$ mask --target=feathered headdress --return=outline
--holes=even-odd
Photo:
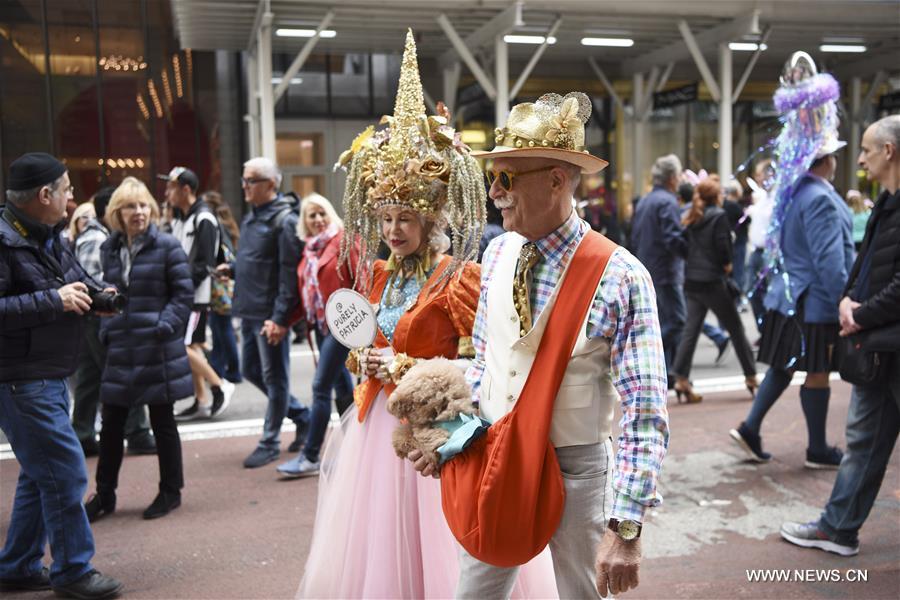
[[[351,148],[343,153],[335,166],[349,169],[344,199],[345,229],[340,258],[342,263],[348,260],[351,247],[360,243],[362,258],[359,269],[365,268],[375,257],[381,237],[379,210],[393,205],[411,209],[442,230],[449,228],[454,259],[441,279],[451,276],[462,263],[476,257],[486,217],[486,196],[482,171],[468,148],[450,125],[450,114],[440,102],[437,116],[426,116],[413,32],[408,30],[393,115],[382,117],[378,129],[371,125],[353,141]]]

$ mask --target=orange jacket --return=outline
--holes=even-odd
[[[395,354],[404,353],[415,358],[427,358],[442,357],[453,359],[457,357],[460,338],[471,336],[480,292],[480,264],[468,263],[439,290],[429,292],[430,285],[447,267],[452,259],[445,255],[440,261],[430,277],[423,286],[417,301],[401,318],[396,327],[392,345],[379,329],[374,344],[376,348],[392,348]],[[387,394],[392,393],[395,386],[375,378],[369,378],[355,389],[354,395],[358,410],[358,420],[362,422],[379,391],[383,388]],[[385,270],[385,261],[376,261],[374,265],[373,286],[368,299],[374,305],[379,305],[391,273]]]

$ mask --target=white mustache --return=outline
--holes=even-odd
[[[516,201],[511,199],[506,199],[502,200],[494,200],[495,207],[500,210],[511,208],[516,205]]]

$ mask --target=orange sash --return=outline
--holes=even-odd
[[[610,257],[617,246],[602,235],[589,230],[576,251],[553,306],[531,370],[519,398],[510,412],[489,427],[487,433],[443,467],[441,475],[442,505],[449,527],[460,544],[474,557],[486,563],[501,567],[510,567],[524,564],[543,550],[557,528],[564,508],[565,492],[556,454],[549,435],[554,403],[585,317],[592,304],[597,287]]]

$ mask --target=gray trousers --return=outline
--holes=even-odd
[[[595,566],[597,551],[604,533],[612,504],[611,482],[607,475],[612,472],[611,442],[555,448],[563,477],[566,495],[563,514],[559,526],[549,543],[560,600],[592,598],[601,598],[596,589],[596,571]],[[460,578],[455,598],[485,600],[504,599],[510,596],[520,567],[504,568],[496,567],[477,560],[460,548]]]

